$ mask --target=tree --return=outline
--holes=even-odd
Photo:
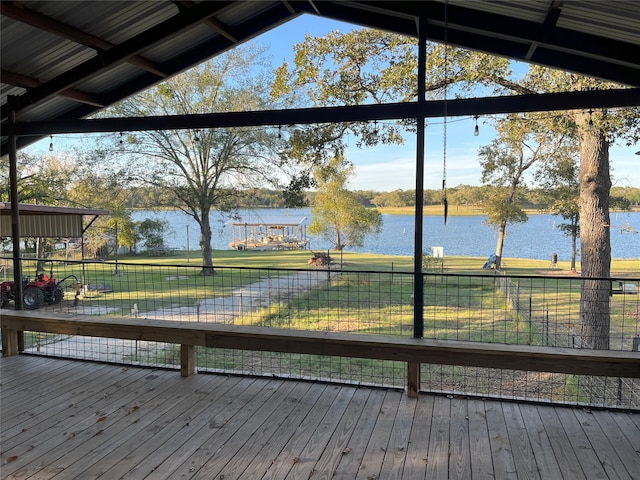
[[[570,268],[572,272],[576,272],[577,246],[580,229],[579,182],[577,174],[578,166],[574,155],[559,156],[545,169],[540,171],[537,180],[543,186],[543,191],[537,195],[545,206],[554,214],[562,217],[566,222],[558,225],[563,234],[571,238],[572,251]]]
[[[312,210],[313,220],[308,229],[310,234],[320,234],[334,243],[334,249],[341,251],[348,246],[361,246],[367,233],[379,233],[382,226],[382,215],[375,209],[369,209],[359,203],[356,196],[346,188],[348,177],[353,173],[353,166],[340,157],[335,157],[325,166],[316,168],[315,176],[318,187],[315,200],[316,204]]]
[[[131,147],[135,155],[131,156],[136,169],[130,173],[135,182],[148,184],[170,190],[178,203],[174,205],[195,220],[200,228],[203,274],[214,273],[211,245],[212,231],[210,220],[210,210],[231,211],[237,205],[243,189],[264,184],[278,185],[280,168],[285,164],[275,153],[279,138],[278,131],[258,128],[215,129],[141,132],[135,135]],[[261,50],[248,47],[239,47],[165,82],[154,88],[121,103],[116,110],[119,114],[130,116],[189,114],[266,109],[271,107],[267,89],[270,83],[260,69],[264,65]]]
[[[144,247],[147,251],[157,249],[164,247],[164,234],[168,226],[168,222],[161,220],[146,219],[136,223],[136,237],[142,241]]]
[[[355,105],[369,103],[379,104],[400,99],[408,101],[415,98],[416,93],[412,75],[417,65],[417,47],[412,39],[388,33],[365,29],[357,29],[348,33],[332,32],[323,37],[306,36],[305,41],[294,46],[294,63],[291,67],[285,62],[276,71],[276,75],[271,91],[273,98],[285,98],[290,106],[303,107],[341,105]],[[347,136],[355,136],[357,147],[365,147],[379,144],[401,144],[404,140],[402,134],[405,128],[411,128],[414,122],[364,122],[317,124],[297,127],[292,131],[282,155],[295,160],[305,168],[299,175],[297,185],[304,188],[313,187],[313,172],[315,167],[325,165],[331,158],[343,156]]]
[[[525,186],[524,174],[537,163],[549,162],[561,155],[567,139],[545,129],[536,129],[535,117],[510,115],[496,124],[497,137],[489,145],[481,148],[479,153],[483,184],[493,187],[486,198],[484,205],[488,215],[487,223],[495,227],[498,232],[495,254],[495,269],[500,270],[503,246],[507,224],[525,222],[528,218],[517,201],[517,195]]]
[[[578,143],[580,161],[578,175],[580,190],[579,201],[580,215],[581,274],[584,279],[581,287],[580,328],[583,347],[597,349],[609,349],[610,311],[610,271],[611,257],[609,212],[611,183],[609,153],[609,147],[612,142],[625,139],[627,144],[636,141],[640,124],[640,108],[625,109],[579,110],[558,113],[549,117],[546,127],[560,134],[571,135]],[[531,66],[521,85],[521,93],[550,93],[562,91],[580,91],[619,88],[617,85],[586,77],[536,66]]]
[[[580,233],[582,256],[582,275],[591,279],[584,281],[581,297],[581,323],[584,345],[596,348],[608,348],[609,322],[609,294],[608,279],[610,275],[609,198],[610,181],[608,150],[610,142],[624,137],[628,142],[636,142],[640,136],[640,108],[619,110],[597,110],[564,112],[548,116],[545,123],[548,131],[571,136],[579,142],[580,160],[580,214],[582,226]],[[344,34],[335,32],[323,38],[308,38],[296,47],[295,68],[290,72],[286,64],[278,72],[276,90],[281,92],[304,85],[314,102],[325,105],[371,103],[392,97],[396,101],[415,99],[417,86],[416,40],[386,33],[360,29]],[[440,95],[446,86],[455,84],[455,96],[462,97],[474,93],[523,94],[602,89],[620,87],[602,81],[533,65],[522,79],[514,76],[506,59],[441,45],[427,44],[426,90],[430,96]],[[376,144],[383,128],[370,124],[358,131],[362,144]],[[318,148],[323,139],[339,138],[346,130],[335,127],[332,135],[316,136],[308,144]],[[396,143],[400,142],[398,129],[389,132]]]
[[[131,249],[135,248],[135,226],[128,209],[129,189],[128,191],[129,178],[123,170],[118,168],[120,161],[118,157],[119,153],[107,148],[97,147],[89,149],[77,149],[74,153],[78,166],[75,177],[69,188],[68,197],[69,204],[77,207],[88,208],[102,208],[109,211],[109,215],[98,217],[92,224],[92,228],[85,233],[84,246],[87,254],[91,257],[106,257],[116,253],[119,247]],[[107,164],[111,168],[104,168]]]
[[[67,190],[75,172],[75,167],[66,154],[53,153],[36,155],[19,150],[17,158],[18,182],[18,202],[23,203],[35,203],[43,205],[60,205],[65,203],[67,195]],[[0,158],[0,201],[10,202],[9,161],[9,155]]]

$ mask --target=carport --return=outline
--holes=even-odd
[[[108,215],[109,211],[101,209],[47,206],[31,204],[18,204],[14,212],[11,203],[0,203],[0,231],[3,236],[12,236],[14,241],[13,245],[20,244],[20,239],[26,237],[40,237],[57,238],[61,237],[82,239],[86,231],[100,215]],[[22,305],[21,284],[21,262],[19,249],[13,249],[14,281],[17,286],[16,299],[16,308],[20,309]]]

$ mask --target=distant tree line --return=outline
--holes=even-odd
[[[369,190],[353,190],[354,197],[361,206],[379,208],[399,208],[415,206],[415,189],[406,190],[399,189],[387,192]],[[133,209],[142,209],[173,208],[177,202],[168,191],[156,187],[142,186],[128,188],[127,207]],[[287,200],[281,191],[265,188],[254,188],[242,191],[237,199],[237,208],[288,208]],[[477,208],[481,210],[492,189],[488,186],[458,185],[447,189],[447,198],[449,205]],[[612,210],[622,210],[640,206],[640,187],[625,187],[615,186],[611,188]],[[546,210],[550,207],[552,189],[544,188],[526,188],[519,199],[521,208]],[[443,192],[438,189],[425,189],[424,194],[424,206],[438,205],[442,204]],[[315,191],[304,192],[304,204],[311,206],[315,204]]]

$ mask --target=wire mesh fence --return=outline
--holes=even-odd
[[[350,270],[322,267],[296,269],[220,267],[204,272],[200,266],[143,263],[58,261],[47,263],[46,277],[50,290],[29,307],[67,315],[93,315],[190,322],[207,322],[358,334],[413,336],[414,329],[414,277],[411,272]],[[578,277],[557,277],[424,273],[423,312],[424,338],[555,347],[583,347],[584,330],[581,306],[583,280]],[[421,388],[429,391],[593,405],[640,408],[640,387],[637,380],[437,365],[421,365]],[[207,348],[197,348],[196,365],[202,371],[278,376],[403,388],[406,383],[406,366],[403,362]],[[180,348],[176,344],[26,332],[25,349],[28,353],[129,364],[146,364],[179,368]],[[640,331],[640,297],[637,293],[640,279],[628,278],[623,281],[601,281],[598,285],[606,285],[607,339],[611,350],[630,350],[637,348]],[[24,260],[23,272],[36,271],[36,261]],[[31,277],[24,289],[36,288]]]

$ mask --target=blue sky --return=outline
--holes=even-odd
[[[379,145],[368,149],[348,148],[346,158],[354,163],[356,172],[350,183],[350,187],[355,190],[391,191],[397,189],[407,190],[415,188],[415,136],[410,134],[405,137],[405,145],[399,146]],[[479,186],[481,171],[477,157],[478,148],[492,141],[494,134],[492,126],[484,119],[479,119],[480,135],[476,137],[473,133],[475,122],[468,116],[447,119],[446,152],[446,172],[447,186],[452,187],[463,184]],[[320,36],[335,30],[347,32],[357,27],[347,24],[305,14],[260,36],[253,40],[268,47],[275,68],[285,60],[292,62],[294,44],[303,42],[305,34]],[[439,189],[442,185],[444,158],[444,119],[429,119],[426,136],[425,188]],[[613,146],[610,150],[610,159],[614,184],[620,186],[640,186],[640,156],[635,155],[640,146],[630,147]],[[75,140],[72,135],[53,138],[57,151]],[[32,146],[27,150],[40,153],[48,149],[50,139],[45,139]],[[355,146],[355,139],[349,139],[351,144]]]

